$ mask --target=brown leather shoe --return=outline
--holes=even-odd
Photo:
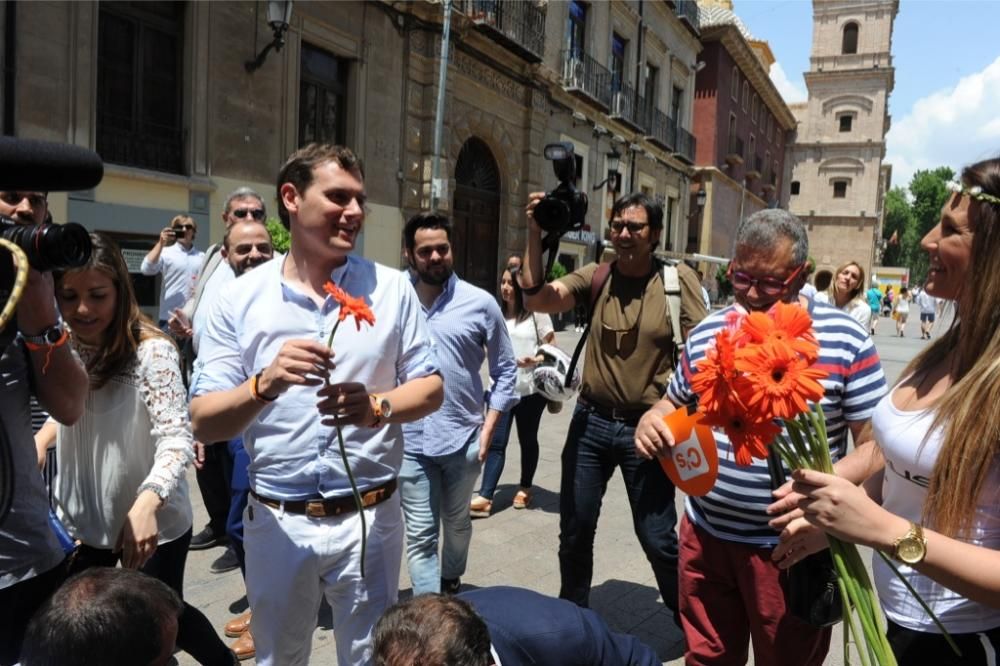
[[[248,611],[227,623],[224,628],[225,635],[229,637],[239,637],[249,631],[252,613],[248,609]]]
[[[240,661],[246,660],[255,657],[255,646],[253,637],[251,631],[247,630],[229,647]]]

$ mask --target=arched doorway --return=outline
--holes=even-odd
[[[481,140],[474,137],[467,140],[461,148],[455,168],[456,186],[453,203],[453,234],[452,240],[455,271],[463,279],[494,294],[496,288],[496,279],[500,200],[500,176],[497,164],[488,146]]]

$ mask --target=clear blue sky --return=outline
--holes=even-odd
[[[888,156],[894,165],[894,184],[905,185],[913,169],[946,164],[953,167],[1000,153],[1000,106],[1000,86],[996,85],[1000,71],[1000,0],[901,0],[895,23],[892,48],[896,70],[895,87],[889,100],[893,126],[888,139]],[[805,85],[801,74],[808,69],[812,32],[812,2],[808,0],[734,0],[734,10],[757,39],[767,40],[790,84],[804,93]],[[923,99],[926,106],[914,107]],[[965,78],[965,85],[955,88]]]

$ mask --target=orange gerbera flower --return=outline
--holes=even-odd
[[[371,325],[375,324],[374,314],[363,297],[354,297],[350,295],[331,281],[324,283],[324,290],[339,303],[340,309],[338,316],[338,323],[343,321],[349,316],[354,316],[357,330],[360,331],[361,323],[365,322]]]
[[[780,427],[776,425],[770,420],[757,421],[753,420],[742,410],[738,409],[717,414],[723,421],[721,426],[731,442],[736,463],[743,466],[751,464],[753,458],[763,459],[767,458],[769,445],[781,431]]]
[[[772,342],[748,347],[737,352],[734,366],[740,374],[734,384],[734,388],[749,411],[760,419],[791,418],[808,410],[808,401],[818,402],[824,394],[824,388],[818,381],[828,375],[825,371],[809,367],[809,363],[795,352],[790,343]]]
[[[756,312],[750,313],[743,322],[741,332],[752,343],[780,343],[789,345],[806,359],[808,363],[814,363],[818,356],[819,346],[812,330],[812,322],[807,311],[799,305],[779,302],[768,313]]]
[[[718,410],[720,401],[726,400],[733,389],[732,383],[736,376],[735,363],[736,348],[733,340],[734,334],[728,330],[721,330],[716,336],[713,344],[709,346],[704,357],[695,364],[696,371],[691,379],[691,388],[698,397],[702,413],[710,414]]]

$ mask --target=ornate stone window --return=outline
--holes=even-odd
[[[842,54],[857,54],[858,45],[859,27],[857,23],[852,22],[846,24],[843,29],[842,40]]]

